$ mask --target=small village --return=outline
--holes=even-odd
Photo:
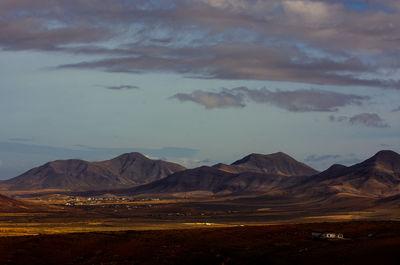
[[[160,201],[160,199],[158,198],[148,198],[138,199],[123,197],[78,197],[72,196],[68,198],[64,204],[64,206],[75,206],[92,205],[113,204],[126,204],[134,202],[143,202]],[[151,207],[151,204],[147,205]]]

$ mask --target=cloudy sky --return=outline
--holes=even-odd
[[[270,153],[282,151],[321,170],[334,163],[352,164],[369,157],[382,148],[400,152],[400,0],[366,1],[320,0],[87,0],[0,0],[0,179],[9,178],[50,160],[72,158],[91,160],[107,159],[125,152],[138,151],[152,157],[178,162],[189,167],[220,162],[230,163],[250,153]]]

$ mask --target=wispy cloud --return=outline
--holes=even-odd
[[[15,142],[33,142],[34,140],[34,138],[8,138],[8,141]]]
[[[113,148],[93,147],[79,144],[73,146],[77,148],[68,148],[38,145],[24,143],[4,142],[0,142],[0,151],[4,153],[10,152],[31,155],[37,155],[52,156],[56,159],[77,158],[81,158],[93,160],[103,156],[113,156],[130,152],[139,152],[147,155],[161,157],[192,157],[199,151],[195,149],[180,147],[165,147],[157,149],[133,147],[131,148]]]
[[[216,163],[215,161],[208,159],[197,159],[181,157],[182,158],[171,159],[167,161],[169,161],[177,163],[187,168],[194,168],[206,165],[210,165],[209,166]]]
[[[133,85],[121,85],[117,86],[100,86],[111,90],[133,90],[131,89],[135,90],[140,89],[140,87]]]
[[[389,124],[384,121],[378,114],[374,113],[362,113],[349,118],[349,123],[355,125],[360,125],[358,124],[364,125],[368,127],[384,128],[388,128]]]
[[[339,155],[327,154],[329,155],[320,155],[312,154],[314,155],[309,155],[305,160],[305,162],[310,163],[308,162],[315,163],[313,162],[318,162],[326,160],[332,160],[341,158],[341,156]]]
[[[312,111],[323,112],[330,112],[337,111],[339,107],[350,105],[360,105],[371,98],[352,94],[345,94],[322,90],[311,89],[307,90],[285,91],[278,90],[274,91],[265,88],[257,89],[250,89],[246,87],[236,87],[238,88],[227,89],[225,88],[218,92],[208,92],[198,90],[192,93],[179,93],[171,97],[183,101],[191,101],[201,105],[208,109],[216,108],[235,107],[244,107],[247,101],[258,103],[269,104],[285,109],[292,112],[308,112]]]
[[[306,163],[317,169],[321,170],[325,170],[334,164],[341,164],[346,166],[350,166],[355,164],[361,162],[361,161],[360,157],[359,159],[356,154],[351,153],[349,154],[325,154],[321,155],[317,154],[312,154],[307,157],[304,161]]]
[[[360,77],[361,74],[375,74],[377,70],[375,66],[363,63],[360,59],[350,58],[339,61],[335,61],[329,58],[314,58],[292,45],[251,44],[239,42],[235,44],[222,43],[213,45],[206,45],[202,47],[187,47],[183,48],[154,46],[140,47],[136,46],[126,51],[126,56],[62,65],[58,68],[93,69],[98,69],[110,72],[137,73],[146,72],[172,72],[182,74],[187,77],[194,78],[255,80],[285,81],[327,85],[346,85],[400,88],[400,82],[395,80],[373,79],[365,79]],[[111,53],[116,52],[112,49]]]
[[[244,101],[244,96],[241,94],[236,94],[231,92],[233,91],[226,90],[219,92],[207,92],[198,90],[191,93],[179,93],[171,97],[172,100],[174,98],[180,101],[189,101],[194,102],[203,106],[208,109],[218,108],[235,107],[241,107],[241,108],[245,106]]]
[[[392,112],[399,112],[400,110],[400,106],[392,110]]]
[[[328,119],[332,122],[343,122],[352,125],[362,125],[367,127],[382,128],[387,128],[391,126],[377,114],[375,113],[360,113],[362,114],[358,114],[351,117],[343,116],[337,116],[331,115]]]

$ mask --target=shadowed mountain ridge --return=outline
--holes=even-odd
[[[175,173],[163,179],[132,189],[128,194],[142,194],[147,193],[151,194],[164,193],[175,193],[201,191],[209,192],[213,194],[224,195],[239,193],[265,192],[275,189],[280,189],[295,185],[311,175],[317,174],[319,172],[304,164],[299,162],[287,155],[281,152],[269,155],[251,154],[237,161],[230,165],[221,164],[217,164],[211,167],[204,166]]]
[[[282,152],[278,152],[272,154],[266,155],[253,153],[241,159],[236,161],[230,165],[221,164],[217,164],[212,167],[214,167],[227,172],[236,173],[250,172],[257,173],[265,173],[281,175],[286,176],[309,176],[314,175],[320,173],[314,169],[303,163],[297,161],[293,158],[286,154]]]
[[[308,179],[296,188],[296,193],[307,193],[307,191],[316,194],[341,193],[355,194],[359,195],[380,196],[378,197],[391,196],[400,193],[400,155],[393,151],[384,150],[380,151],[370,158],[360,163],[348,167],[341,165],[334,165],[322,172]]]
[[[175,172],[186,169],[182,166],[174,163],[167,162],[160,160],[152,160],[139,153],[128,153],[109,160],[98,162],[91,162],[75,159],[53,161],[32,169],[26,172],[21,175],[3,182],[11,190],[58,189],[81,190],[130,187],[151,182],[165,177]]]

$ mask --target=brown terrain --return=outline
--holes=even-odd
[[[325,196],[328,194],[350,194],[356,196],[370,196],[379,198],[400,195],[400,155],[392,151],[380,151],[372,157],[361,163],[348,167],[341,165],[334,165],[325,171],[310,178],[296,188],[298,193],[306,193]]]
[[[262,173],[266,173],[287,176],[309,176],[317,174],[319,172],[305,164],[297,161],[288,155],[281,152],[268,155],[258,154],[251,154],[235,162],[230,165],[220,163],[213,166],[215,168],[232,173],[241,173],[245,172]]]
[[[151,160],[137,153],[126,154],[111,160],[100,162],[87,162],[79,160],[71,160],[51,162],[4,183],[2,192],[15,198],[0,196],[0,264],[245,264],[379,264],[382,259],[387,264],[398,264],[400,240],[400,155],[392,151],[381,151],[365,161],[350,167],[335,165],[320,173],[282,153],[267,155],[252,154],[229,165],[204,166],[186,170],[181,166],[167,162]],[[311,231],[344,233],[346,240],[317,240],[311,238]]]
[[[121,191],[117,194],[141,195],[139,194],[156,194],[159,196],[201,196],[205,197],[210,196],[221,196],[245,194],[257,194],[273,191],[276,189],[284,189],[301,182],[309,177],[319,172],[283,153],[276,153],[270,155],[252,154],[247,156],[242,159],[237,161],[230,165],[218,164],[211,167],[205,166],[178,172],[157,181],[152,182],[148,184]]]
[[[133,195],[148,194],[157,194],[160,196],[179,196],[179,194],[191,197],[191,194],[205,194],[205,196],[221,196],[245,194],[258,194],[263,193],[277,189],[283,189],[300,182],[307,176],[286,176],[277,174],[248,172],[238,173],[231,173],[221,170],[216,169],[212,167],[203,166],[201,167],[187,170],[175,173],[163,179],[144,185],[140,186],[124,191],[119,194],[129,194]]]
[[[30,190],[53,189],[76,190],[83,190],[130,187],[151,182],[163,178],[172,173],[186,169],[178,164],[157,160],[152,160],[139,153],[127,153],[110,160],[98,162],[89,162],[75,159],[67,160],[60,160],[47,163],[39,167],[34,168],[19,176],[3,182],[2,184],[10,190]]]
[[[361,163],[348,167],[341,165],[335,165],[320,173],[282,153],[278,153],[270,155],[250,155],[230,165],[218,164],[212,167],[202,167],[181,171],[154,182],[118,192],[123,195],[139,196],[143,194],[166,197],[170,196],[175,197],[207,196],[260,195],[279,196],[283,199],[297,200],[307,198],[323,200],[342,200],[346,198],[350,200],[372,198],[376,200],[395,196],[400,194],[400,155],[392,151],[381,151],[372,157]]]
[[[0,238],[0,264],[6,264],[241,264],[308,264],[335,264],[352,265],[356,264],[371,265],[381,264],[390,265],[398,265],[400,258],[400,222],[351,222],[349,223],[329,223],[267,226],[251,226],[224,228],[213,228],[153,231],[133,231],[48,235],[5,238]],[[315,231],[343,233],[345,239],[339,240],[331,240],[313,239],[310,234]]]
[[[30,206],[25,203],[24,203],[21,201],[17,200],[4,196],[0,194],[0,212],[9,212],[22,211],[29,210],[30,208]]]

